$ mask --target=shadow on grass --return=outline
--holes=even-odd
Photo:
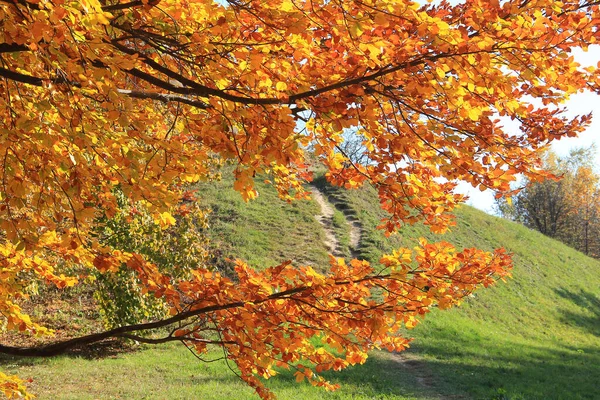
[[[582,290],[576,292],[561,288],[554,291],[563,298],[572,302],[572,303],[585,311],[575,311],[564,309],[560,310],[562,314],[561,321],[566,324],[575,326],[588,332],[596,336],[600,337],[600,297],[590,292]]]
[[[341,372],[324,373],[325,378],[342,385],[340,391],[331,393],[297,384],[292,372],[284,371],[267,383],[281,399],[395,399],[400,398],[423,399],[439,398],[444,399],[492,399],[499,400],[574,399],[598,399],[598,383],[600,379],[600,346],[577,347],[576,343],[564,344],[548,341],[546,347],[514,337],[485,339],[477,343],[448,329],[439,329],[435,339],[413,342],[413,348],[406,353],[410,356],[403,361],[393,354],[378,352],[373,353],[364,365],[358,365]],[[183,362],[181,349],[164,348],[135,354],[135,365],[145,366],[140,371],[146,371],[151,381],[153,376],[168,380],[171,386],[203,386],[213,382],[229,385],[239,384],[233,373],[223,368],[213,369],[212,364],[203,364],[192,367],[197,361],[191,357]],[[13,369],[45,361],[2,357],[0,365]]]
[[[97,360],[107,358],[113,358],[137,351],[141,348],[128,341],[117,339],[109,339],[99,342],[90,344],[85,346],[75,347],[60,355],[60,357],[75,358],[81,358],[89,360]],[[8,364],[22,366],[29,366],[37,364],[50,358],[46,357],[19,357],[0,354],[0,366]]]
[[[339,372],[326,371],[322,375],[325,379],[341,385],[340,390],[332,393],[319,389],[315,389],[320,398],[325,399],[425,399],[439,398],[435,387],[430,384],[428,372],[424,371],[425,365],[421,361],[412,359],[405,361],[399,360],[397,355],[381,351],[371,353],[365,364],[353,366]],[[293,375],[293,371],[280,371],[279,375],[268,384],[279,397],[287,399],[286,393],[291,392],[298,387]],[[444,399],[464,397],[448,396]]]
[[[598,399],[598,384],[600,380],[600,347],[575,348],[564,346],[549,347],[505,341],[491,341],[473,346],[473,342],[463,341],[453,336],[452,341],[440,341],[417,344],[418,349],[425,355],[428,366],[434,373],[438,380],[439,390],[442,394],[451,393],[457,389],[469,393],[473,399],[517,400],[544,399]]]

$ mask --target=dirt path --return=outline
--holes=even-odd
[[[321,214],[314,216],[321,224],[324,228],[326,239],[324,243],[327,247],[329,252],[336,257],[342,257],[344,254],[339,241],[336,236],[333,227],[333,218],[335,205],[330,202],[324,193],[315,186],[310,186],[313,198],[321,208]],[[359,222],[355,217],[347,215],[347,213],[343,212],[349,232],[350,258],[358,258],[359,254],[358,252],[361,236],[361,228]]]
[[[409,351],[404,351],[399,353],[390,353],[393,360],[397,363],[399,367],[408,370],[410,374],[414,377],[417,386],[421,388],[426,392],[429,399],[464,399],[464,396],[444,396],[438,393],[435,386],[435,377],[422,359],[417,355]]]
[[[325,239],[324,243],[330,253],[337,257],[341,257],[342,255],[340,244],[336,237],[333,227],[333,220],[334,210],[332,205],[327,200],[321,191],[316,186],[311,186],[310,189],[312,193],[312,197],[321,209],[321,213],[315,216],[315,217],[323,227],[325,234]]]
[[[351,258],[359,258],[359,251],[358,251],[360,243],[361,235],[361,227],[357,220],[353,217],[348,217],[350,216],[345,215],[350,229],[350,235],[349,233],[350,240],[350,244]]]
[[[428,398],[435,399],[463,399],[463,397],[446,397],[441,395],[436,391],[435,384],[435,378],[423,360],[413,352],[407,351],[399,353],[390,353],[393,360],[397,363],[399,368],[405,369],[409,371],[416,381],[416,385],[420,387],[428,394]],[[320,207],[321,213],[314,216],[323,227],[325,234],[325,238],[324,243],[330,253],[337,257],[343,257],[343,252],[338,239],[333,228],[333,217],[336,206],[329,201],[324,193],[315,186],[311,185],[310,189],[312,193],[312,197]],[[360,255],[358,251],[361,238],[361,227],[358,219],[354,216],[347,213],[345,208],[338,207],[344,214],[349,231],[351,258],[359,258]]]

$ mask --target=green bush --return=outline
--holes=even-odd
[[[102,231],[99,235],[105,245],[122,251],[140,254],[148,261],[156,265],[161,272],[169,275],[174,279],[186,279],[191,270],[200,267],[207,267],[208,253],[208,240],[206,234],[208,211],[201,209],[192,199],[182,204],[175,213],[176,224],[164,230],[144,208],[141,204],[128,205],[122,204],[119,212],[112,218],[105,221],[102,225]],[[116,272],[102,273],[94,270],[96,286],[95,297],[105,324],[108,328],[137,323],[166,316],[167,308],[163,301],[154,297],[152,293],[141,292],[138,276],[123,264]]]

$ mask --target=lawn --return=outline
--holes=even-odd
[[[600,379],[600,263],[522,226],[490,216],[466,206],[458,210],[457,226],[442,238],[460,247],[505,248],[514,253],[515,266],[512,278],[489,289],[482,289],[458,308],[430,313],[422,324],[407,334],[415,338],[411,349],[402,357],[384,352],[373,352],[367,363],[326,377],[343,385],[339,392],[329,393],[305,384],[296,384],[292,375],[283,371],[267,384],[282,399],[553,399],[597,399]],[[258,398],[223,362],[201,363],[181,347],[166,345],[89,359],[71,356],[45,360],[0,360],[1,369],[35,379],[31,389],[42,399],[193,399],[247,399]],[[326,269],[327,259],[322,230],[315,218],[319,206],[309,200],[290,204],[277,200],[275,192],[259,183],[260,197],[246,205],[226,181],[203,184],[200,188],[206,205],[213,209],[210,233],[224,258],[241,257],[260,269],[288,259]],[[339,208],[335,216],[334,228],[347,247],[343,214],[357,217],[363,229],[358,254],[375,263],[381,254],[399,246],[413,246],[420,235],[440,241],[420,225],[406,227],[396,236],[388,238],[374,228],[382,217],[372,190],[342,191],[331,188],[320,178],[315,183]]]
[[[447,311],[436,311],[409,334],[415,337],[414,348],[435,376],[438,391],[446,396],[467,393],[473,399],[598,399],[600,378],[600,263],[558,242],[515,223],[491,216],[465,205],[457,211],[457,225],[448,234],[437,238],[420,225],[406,227],[396,236],[387,238],[374,227],[384,215],[373,205],[374,192],[368,189],[352,192],[333,189],[320,182],[330,195],[348,204],[351,212],[357,214],[363,225],[362,255],[374,262],[381,253],[399,246],[411,247],[418,236],[426,236],[430,240],[447,240],[460,248],[476,247],[490,250],[497,247],[504,247],[514,254],[513,277],[491,288],[478,291],[458,308]]]
[[[6,358],[0,360],[3,368],[24,378],[30,377],[34,379],[31,389],[40,400],[49,399],[81,400],[106,399],[258,399],[257,395],[229,369],[225,361],[199,362],[182,346],[169,344],[161,346],[140,348],[136,351],[112,354],[99,358],[88,358],[77,356],[68,356],[42,360],[17,360]],[[313,387],[306,383],[297,384],[292,374],[285,371],[270,380],[268,385],[280,399],[305,399],[309,400],[330,399],[417,399],[422,400],[435,398],[431,388],[415,386],[417,369],[396,360],[396,356],[383,352],[377,352],[364,364],[343,372],[328,375],[332,380],[341,384],[342,388],[335,392],[326,392],[322,389]],[[220,354],[216,349],[210,353],[208,358],[219,358]]]

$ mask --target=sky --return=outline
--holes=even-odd
[[[563,156],[568,154],[572,148],[581,147],[587,147],[595,143],[598,148],[598,152],[596,155],[596,168],[600,169],[600,95],[588,92],[578,94],[571,97],[565,104],[567,108],[567,115],[572,117],[578,115],[586,114],[592,112],[593,117],[592,122],[588,129],[576,138],[568,138],[553,142],[552,150],[559,155]],[[482,192],[478,189],[474,189],[470,184],[460,183],[457,189],[458,192],[469,195],[469,199],[466,203],[494,215],[494,193],[489,190]],[[583,67],[590,66],[596,66],[600,61],[600,45],[594,45],[589,47],[587,53],[579,49],[575,54],[575,58]]]
[[[594,117],[591,124],[588,129],[576,138],[567,138],[553,143],[552,150],[560,156],[567,155],[572,148],[581,147],[587,147],[594,143],[598,145],[598,152],[596,155],[596,166],[600,171],[600,95],[587,92],[579,94],[574,96],[565,104],[568,110],[568,116],[573,116],[586,114],[592,112]],[[490,189],[482,193],[479,189],[475,189],[469,184],[461,182],[457,188],[458,192],[469,195],[468,204],[486,212],[494,215],[494,194]],[[589,46],[587,53],[582,50],[575,51],[575,57],[582,67],[600,65],[600,45]],[[450,0],[451,4],[455,5],[462,2],[462,0]],[[226,4],[226,0],[214,0],[221,4]],[[425,0],[416,0],[424,4]],[[433,0],[434,3],[440,0]]]

